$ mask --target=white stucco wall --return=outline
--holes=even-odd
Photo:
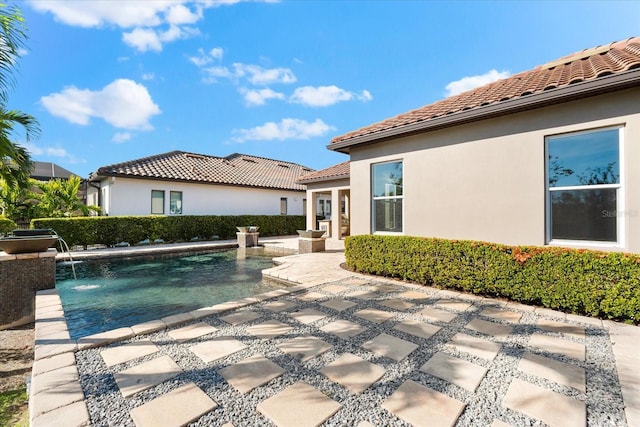
[[[617,213],[624,226],[621,244],[615,247],[586,245],[578,242],[575,246],[640,253],[640,88],[638,88],[502,117],[351,149],[351,234],[371,234],[371,164],[402,159],[404,184],[404,234],[409,235],[478,240],[518,245],[546,245],[545,136],[609,126],[624,126],[623,156],[622,160],[624,212]]]
[[[103,179],[101,183],[103,190],[103,213],[111,216],[122,215],[151,215],[151,190],[161,190],[165,192],[165,214],[169,216],[170,191],[182,191],[182,215],[238,215],[247,214],[270,215],[279,215],[281,198],[287,198],[287,215],[302,215],[305,191],[293,191],[249,188],[232,186],[226,186],[125,178],[118,177]]]

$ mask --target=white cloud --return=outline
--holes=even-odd
[[[284,118],[279,123],[273,122],[268,122],[260,126],[249,129],[237,129],[233,131],[237,136],[232,139],[236,142],[243,142],[251,140],[255,141],[288,140],[305,140],[314,137],[322,136],[335,128],[325,123],[320,119],[316,119],[313,123],[300,119]]]
[[[197,30],[185,28],[186,25],[194,25],[203,19],[203,9],[237,3],[241,0],[122,0],[117,1],[111,0],[72,1],[66,0],[28,0],[29,6],[40,13],[51,13],[56,20],[67,25],[88,28],[99,28],[108,26],[132,30],[123,34],[123,41],[133,47],[143,52],[150,50],[157,51],[163,50],[158,44],[166,43],[198,34]],[[171,37],[170,33],[175,33],[175,27],[180,30],[180,37]],[[170,27],[165,31],[161,31],[155,27]]]
[[[329,86],[321,86],[317,87],[309,86],[298,87],[294,92],[290,98],[290,102],[297,103],[313,107],[320,107],[329,106],[343,101],[358,100],[365,102],[372,100],[372,95],[366,90],[359,94],[345,90],[334,85]]]
[[[27,143],[25,146],[31,155],[35,156],[54,157],[62,159],[67,163],[85,163],[86,161],[78,158],[74,155],[70,153],[65,149],[60,147],[44,147],[44,148],[32,143]]]
[[[198,67],[202,67],[206,65],[211,63],[216,60],[221,60],[223,56],[223,48],[217,47],[212,49],[206,53],[203,48],[198,49],[198,55],[194,56],[188,57],[188,60]]]
[[[164,44],[170,42],[180,39],[186,39],[198,33],[197,29],[186,27],[181,27],[172,25],[165,31],[160,31],[149,28],[136,28],[130,32],[123,33],[122,38],[125,43],[134,48],[140,52],[152,51],[161,52]]]
[[[52,115],[63,118],[72,123],[83,125],[87,125],[92,117],[102,119],[116,128],[149,130],[153,128],[148,121],[155,115],[160,114],[160,109],[153,101],[146,87],[131,80],[125,79],[118,79],[106,86],[100,90],[94,91],[87,89],[79,89],[73,86],[64,88],[61,92],[52,94],[42,97],[40,101],[47,111]]]
[[[268,88],[261,89],[257,90],[250,90],[245,88],[241,88],[240,91],[244,96],[247,105],[252,106],[257,106],[265,104],[267,100],[272,99],[278,99],[282,100],[285,99],[284,94],[274,91]]]
[[[151,72],[147,73],[143,73],[142,75],[142,79],[146,81],[150,80],[154,80],[155,78],[155,73]]]
[[[206,73],[205,82],[210,83],[216,82],[221,78],[225,78],[233,81],[236,83],[241,80],[244,80],[250,84],[258,86],[263,86],[276,83],[287,84],[293,83],[297,81],[295,74],[288,68],[264,68],[258,65],[238,63],[234,63],[232,70],[225,66],[215,66],[202,69]]]
[[[459,94],[498,80],[508,77],[511,72],[505,71],[498,72],[495,68],[484,74],[473,76],[466,76],[459,80],[451,82],[445,86],[446,91],[445,96],[447,97]]]
[[[118,143],[122,143],[127,141],[131,139],[131,134],[128,132],[118,132],[113,135],[112,140],[113,142]]]
[[[17,50],[17,54],[19,57],[23,57],[27,55],[28,55],[29,51],[27,49],[23,48],[18,48]]]

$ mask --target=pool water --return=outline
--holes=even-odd
[[[261,270],[273,266],[272,258],[252,249],[249,257],[244,252],[232,250],[205,254],[137,259],[99,260],[74,263],[77,279],[73,278],[71,266],[67,263],[57,264],[56,280],[70,334],[73,339],[144,322],[273,290],[277,285],[262,283]]]

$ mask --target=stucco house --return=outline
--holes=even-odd
[[[554,245],[640,253],[640,38],[636,37],[576,53],[492,83],[370,125],[334,138],[327,148],[350,155],[350,234],[397,234],[486,241],[515,245]]]
[[[88,202],[100,206],[105,215],[235,215],[248,214],[271,215],[305,215],[305,186],[296,182],[298,178],[314,170],[294,163],[236,153],[223,157],[212,156],[179,151],[173,151],[161,154],[102,167],[91,175]]]

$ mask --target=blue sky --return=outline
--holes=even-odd
[[[43,134],[27,146],[36,160],[54,162],[84,177],[101,166],[174,150],[221,156],[236,152],[295,162],[318,170],[348,159],[325,148],[332,137],[436,101],[453,93],[540,65],[576,51],[640,35],[640,2],[608,2],[514,1],[510,2],[344,1],[224,1],[26,0],[18,2],[29,30],[28,49],[18,61],[16,87],[9,97],[9,107],[29,113],[39,120]],[[16,134],[16,141],[24,145],[24,135]]]

